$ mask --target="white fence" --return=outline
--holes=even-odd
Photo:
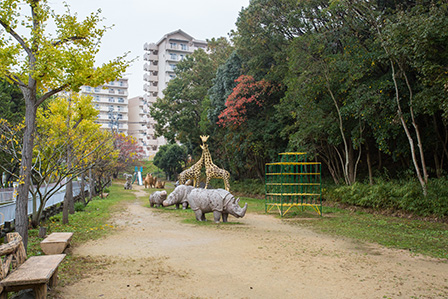
[[[0,193],[0,218],[0,225],[2,225],[6,222],[12,222],[15,218],[15,213],[16,205],[15,201],[12,201],[12,197],[13,191],[7,190]],[[65,193],[65,185],[57,192],[51,197],[47,200],[45,207],[46,208],[53,206],[64,201]],[[80,194],[80,182],[74,180],[73,185],[73,195],[74,197]],[[31,215],[33,210],[33,204],[32,199],[33,198],[29,197],[28,202],[28,215]],[[89,190],[88,184],[85,184],[85,190]],[[37,203],[37,209],[40,205],[39,199]]]

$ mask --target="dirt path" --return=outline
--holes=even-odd
[[[141,202],[129,203],[126,211],[115,216],[113,224],[120,227],[120,232],[105,239],[94,241],[72,249],[74,255],[108,258],[111,262],[104,270],[97,270],[88,277],[74,284],[59,288],[58,292],[62,298],[448,298],[448,263],[433,259],[412,256],[407,252],[387,249],[374,245],[355,242],[350,240],[317,234],[301,226],[286,224],[271,215],[257,215],[248,213],[244,218],[238,220],[242,225],[221,226],[198,226],[181,223],[178,218],[143,207]],[[230,216],[228,221],[236,221]]]

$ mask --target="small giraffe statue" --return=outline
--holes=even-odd
[[[193,181],[193,187],[197,187],[201,173],[201,170],[203,165],[204,157],[204,153],[202,153],[201,158],[193,165],[189,168],[183,171],[179,174],[178,180],[180,185],[181,185],[185,184],[188,179],[192,179]]]
[[[201,145],[201,147],[203,151],[203,155],[206,171],[206,183],[205,190],[208,187],[210,179],[215,178],[219,178],[223,179],[225,187],[225,190],[230,191],[229,181],[230,175],[228,171],[220,168],[213,163],[210,153],[208,149],[208,145],[204,143],[208,140],[208,136],[201,136],[202,142],[203,140],[203,145]]]

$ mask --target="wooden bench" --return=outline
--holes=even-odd
[[[44,253],[48,255],[57,254],[62,254],[65,249],[69,245],[72,238],[73,234],[72,232],[56,232],[58,233],[53,233],[46,237],[40,244],[41,248]]]
[[[6,234],[6,240],[9,242],[0,246],[0,256],[4,256],[3,260],[0,260],[1,269],[0,294],[0,299],[8,299],[8,292],[26,289],[34,289],[34,294],[36,299],[44,299],[47,295],[47,286],[54,287],[57,283],[57,274],[59,265],[65,257],[65,254],[42,256],[34,256],[27,259],[25,250],[21,237],[17,232]],[[11,274],[9,272],[11,267]]]

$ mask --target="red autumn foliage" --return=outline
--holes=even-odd
[[[144,152],[142,147],[138,145],[137,140],[131,136],[127,136],[123,134],[115,134],[116,141],[115,139],[115,145],[119,152],[117,164],[117,168],[121,171],[125,170],[129,165],[133,166],[137,166],[138,161],[142,160],[144,156]]]
[[[248,108],[254,105],[260,107],[262,107],[265,100],[273,91],[273,85],[265,80],[257,81],[251,76],[243,75],[234,81],[238,83],[226,100],[226,108],[221,112],[217,124],[224,127],[229,126],[241,126],[247,119]]]

